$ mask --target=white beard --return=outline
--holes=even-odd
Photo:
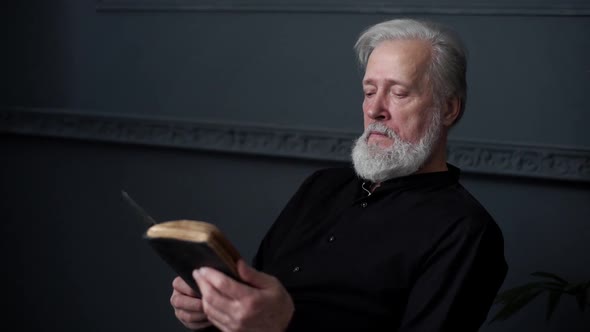
[[[394,178],[409,175],[419,170],[429,158],[435,145],[440,137],[441,127],[440,109],[436,108],[431,111],[433,115],[428,127],[418,143],[412,143],[401,139],[394,131],[383,124],[378,122],[373,123],[368,126],[360,137],[355,141],[352,153],[352,159],[355,170],[358,176],[373,183],[377,183]],[[369,144],[367,140],[371,131],[385,134],[394,141],[390,147],[382,148],[375,144]]]

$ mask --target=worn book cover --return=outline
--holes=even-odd
[[[132,199],[126,191],[121,191],[122,197],[149,226],[143,237],[160,257],[166,263],[201,297],[201,294],[195,281],[191,275],[194,270],[201,267],[210,267],[222,272],[236,280],[240,280],[237,271],[237,263],[241,256],[234,246],[216,226],[208,222],[192,220],[175,220],[158,223],[138,204]]]
[[[200,295],[198,287],[192,276],[193,270],[204,266],[216,269],[235,279],[239,280],[236,268],[240,255],[233,245],[215,225],[206,222],[190,220],[165,221],[154,225],[145,232],[144,237],[159,256],[188,284]]]

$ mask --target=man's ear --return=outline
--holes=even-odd
[[[458,117],[460,113],[461,107],[461,99],[458,97],[451,97],[446,100],[443,115],[442,122],[444,126],[448,127],[452,126]]]

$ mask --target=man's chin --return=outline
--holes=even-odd
[[[385,149],[390,148],[393,144],[394,143],[392,139],[386,136],[382,135],[379,135],[371,134],[366,141],[368,146],[374,148]]]

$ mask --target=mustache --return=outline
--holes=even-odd
[[[381,123],[377,122],[376,122],[367,126],[365,130],[363,135],[365,139],[372,133],[376,133],[383,134],[387,136],[392,139],[398,139],[399,137],[392,129]]]

